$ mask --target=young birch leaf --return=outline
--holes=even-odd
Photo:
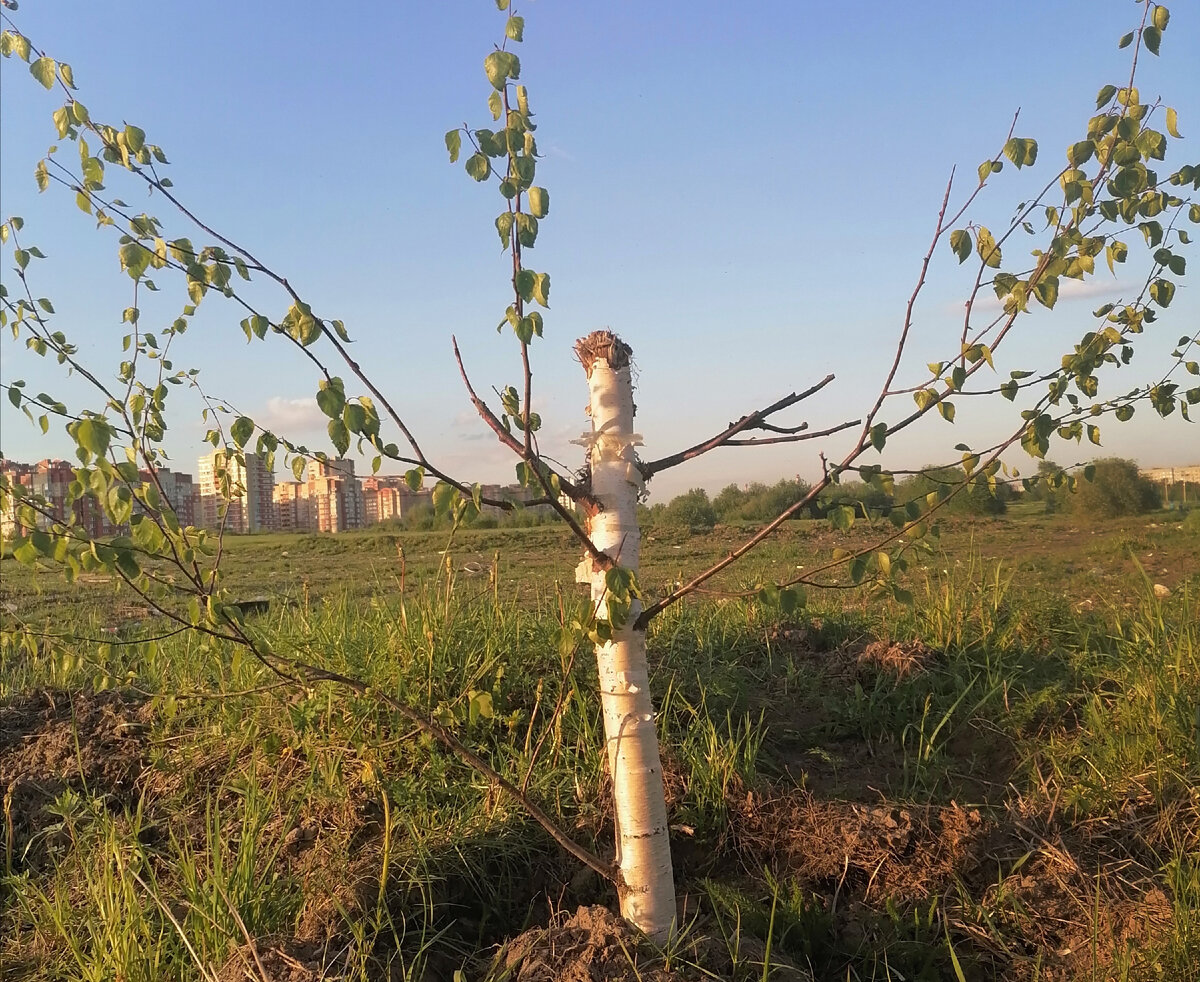
[[[468,174],[475,180],[481,182],[487,179],[490,171],[490,165],[486,156],[481,153],[474,153],[467,161],[465,166]]]
[[[1156,280],[1151,284],[1149,292],[1155,303],[1164,308],[1169,306],[1173,298],[1175,291],[1175,285],[1172,281],[1160,278]]]
[[[505,67],[505,60],[502,52],[494,51],[487,56],[484,63],[485,73],[492,86],[498,91],[503,89],[506,80]]]
[[[523,41],[524,18],[520,16],[515,15],[508,17],[505,30],[506,36],[510,39],[517,42]]]
[[[544,218],[548,212],[549,206],[549,192],[544,188],[535,186],[529,188],[527,193],[528,197],[529,212],[536,218]]]
[[[494,120],[498,120],[503,112],[503,102],[499,91],[493,91],[488,98],[488,106]]]
[[[350,440],[348,431],[344,422],[339,418],[330,421],[327,428],[331,440],[335,448],[338,452],[340,456],[345,454],[349,447]]]
[[[251,418],[243,416],[237,418],[232,425],[230,429],[230,435],[236,446],[240,448],[244,447],[254,431],[254,424]]]
[[[1161,40],[1161,30],[1153,26],[1149,26],[1143,29],[1143,41],[1147,50],[1151,53],[1157,56],[1159,52]]]
[[[981,226],[977,233],[976,248],[985,265],[989,267],[999,267],[1001,260],[1001,252],[991,232],[987,227]]]
[[[1059,282],[1057,277],[1049,276],[1043,276],[1037,283],[1034,288],[1035,295],[1039,302],[1048,309],[1052,309],[1057,301],[1059,290]]]
[[[966,229],[959,229],[951,232],[950,239],[950,247],[957,257],[960,264],[966,260],[970,256],[972,249],[972,245],[969,233]]]
[[[1134,36],[1134,32],[1129,32],[1121,37],[1118,44],[1118,49],[1123,49],[1127,47],[1132,43]]]
[[[144,147],[145,141],[145,133],[141,128],[131,125],[126,125],[124,132],[125,141],[131,153],[137,153]]]
[[[886,441],[888,427],[886,423],[876,423],[871,427],[870,434],[870,440],[872,445],[876,451],[881,452],[884,448]]]
[[[1067,154],[1068,161],[1072,167],[1078,167],[1091,158],[1095,150],[1095,145],[1091,140],[1077,142],[1068,149]]]
[[[64,139],[72,123],[72,118],[66,107],[61,107],[55,110],[52,117],[59,137]]]
[[[30,64],[30,73],[48,90],[52,88],[56,79],[56,63],[52,58],[42,56]]]
[[[499,236],[504,247],[507,248],[510,242],[511,232],[514,220],[514,216],[512,212],[507,211],[500,214],[495,221],[495,225]]]
[[[1117,92],[1117,86],[1109,84],[1105,86],[1099,91],[1096,102],[1096,107],[1100,108],[1107,104]]]
[[[457,129],[449,130],[445,135],[445,144],[449,153],[450,163],[455,163],[459,156],[461,145],[461,131]]]
[[[1177,111],[1173,108],[1167,108],[1165,115],[1166,128],[1171,137],[1178,139],[1182,139],[1181,135],[1178,130],[1177,123]]]

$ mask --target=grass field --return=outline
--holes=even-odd
[[[0,612],[52,633],[75,633],[93,642],[6,644],[0,650],[0,822],[0,978],[47,980],[272,979],[542,980],[547,979],[1195,979],[1200,958],[1200,532],[1166,512],[1097,527],[1036,514],[947,525],[933,552],[910,557],[911,608],[843,589],[810,594],[808,609],[786,618],[732,593],[812,564],[836,542],[826,524],[795,522],[707,594],[672,607],[652,624],[650,648],[663,743],[683,935],[664,951],[637,944],[602,907],[616,898],[488,783],[374,702],[335,686],[283,687],[252,660],[189,633],[140,644],[162,626],[98,576],[68,587],[54,574],[0,561]],[[612,827],[591,652],[562,645],[562,625],[583,610],[568,533],[546,526],[512,530],[230,538],[225,569],[238,596],[270,601],[249,623],[277,649],[355,676],[448,722],[463,741],[528,792],[582,843],[611,854]],[[732,548],[741,530],[721,527],[704,536],[651,528],[644,546],[642,584],[652,596]],[[471,711],[471,691],[491,694],[492,715]],[[865,545],[872,531],[857,524],[850,536]]]

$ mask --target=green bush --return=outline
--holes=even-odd
[[[672,500],[663,511],[663,523],[667,525],[685,527],[694,532],[711,530],[717,522],[717,514],[704,489],[694,488]]]
[[[1158,507],[1158,491],[1154,483],[1141,475],[1135,462],[1120,458],[1104,458],[1094,462],[1091,481],[1084,478],[1078,481],[1076,492],[1072,500],[1072,507],[1078,514],[1097,520],[1140,514]]]

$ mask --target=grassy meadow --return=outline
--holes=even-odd
[[[1015,510],[1006,518],[948,522],[930,553],[913,553],[904,583],[916,599],[910,608],[853,590],[810,591],[808,608],[785,617],[739,594],[756,582],[813,566],[847,536],[817,522],[793,522],[706,593],[676,604],[652,623],[650,640],[683,930],[665,950],[639,943],[614,920],[611,889],[563,852],[513,801],[374,701],[330,684],[304,689],[281,684],[252,659],[192,633],[166,633],[150,612],[95,575],[67,587],[56,573],[0,560],[0,617],[91,640],[0,647],[0,978],[40,980],[393,980],[465,982],[609,979],[682,980],[1195,980],[1200,962],[1200,527],[1166,512],[1099,525]],[[611,855],[612,824],[592,653],[564,641],[563,627],[585,610],[569,533],[557,525],[508,530],[229,537],[225,568],[236,595],[270,602],[247,623],[275,649],[353,676],[435,715],[588,846]],[[720,526],[709,534],[651,528],[643,545],[642,587],[653,597],[731,549],[745,530]],[[847,535],[864,546],[873,532],[860,523]],[[491,694],[489,714],[470,693]]]

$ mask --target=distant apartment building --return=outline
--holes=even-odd
[[[34,520],[37,528],[47,529],[56,523],[69,523],[79,526],[88,536],[97,537],[114,534],[116,530],[108,522],[98,501],[90,494],[80,494],[68,505],[71,484],[76,480],[75,465],[68,461],[53,459],[44,459],[33,465],[0,459],[0,469],[11,484],[23,486],[31,500],[40,499]],[[5,513],[4,531],[7,536],[15,531],[16,516],[9,511]]]
[[[431,503],[431,491],[423,488],[414,492],[408,485],[403,476],[393,475],[389,476],[373,476],[362,479],[362,490],[364,505],[364,521],[368,526],[393,519],[401,519],[407,516],[415,506]]]
[[[197,523],[208,528],[224,528],[230,531],[248,533],[274,530],[276,526],[273,497],[274,475],[261,456],[250,453],[244,454],[244,464],[234,456],[219,450],[198,459],[197,472],[201,506]]]
[[[180,525],[185,527],[198,525],[197,505],[199,504],[199,488],[195,483],[191,474],[176,472],[160,467],[155,472],[160,493],[173,510]],[[150,481],[151,475],[149,471],[142,471],[142,481]]]
[[[1200,485],[1200,463],[1186,466],[1141,469],[1140,473],[1151,481],[1162,485],[1164,507],[1168,507],[1172,498],[1178,498],[1182,504],[1186,505],[1188,501],[1189,485]],[[1192,495],[1196,495],[1195,489]]]
[[[100,504],[90,491],[79,494],[71,501],[71,485],[77,481],[76,465],[68,460],[45,459],[33,464],[0,459],[0,470],[12,485],[21,485],[32,499],[41,499],[35,521],[38,528],[46,529],[58,522],[74,524],[91,537],[102,537],[127,532],[127,526],[115,526],[109,521]],[[173,507],[182,526],[195,524],[195,488],[191,476],[160,467],[156,472],[161,491]],[[3,532],[8,535],[15,531],[15,518],[10,509],[3,517]],[[150,471],[141,471],[140,476],[143,482],[150,480]]]
[[[322,461],[314,460],[308,463],[307,494],[314,504],[317,530],[324,532],[339,532],[364,527],[364,507],[362,486],[355,474],[354,461],[343,459]]]
[[[316,531],[316,521],[312,502],[308,495],[308,489],[305,483],[294,481],[285,481],[276,484],[273,490],[273,500],[278,530],[282,532]]]
[[[326,461],[312,460],[306,466],[306,480],[283,482],[275,486],[273,495],[278,527],[282,531],[340,532],[364,527],[367,522],[363,487],[356,475],[353,460],[339,459]]]

